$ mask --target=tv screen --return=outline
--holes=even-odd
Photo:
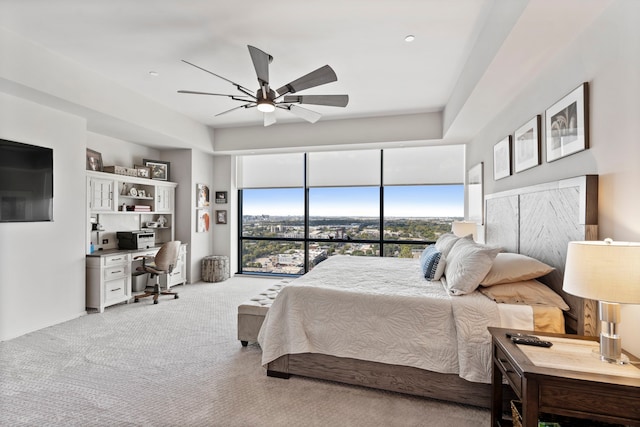
[[[0,139],[0,222],[20,222],[53,221],[53,149]]]

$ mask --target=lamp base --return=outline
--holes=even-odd
[[[620,305],[617,303],[612,303],[604,301],[599,301],[599,315],[601,322],[600,345],[600,357],[602,361],[615,364],[624,364],[625,362],[622,353],[622,349],[621,338],[619,334],[617,325],[620,320]],[[626,358],[626,364],[630,361]]]

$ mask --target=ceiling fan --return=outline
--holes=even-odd
[[[349,100],[348,95],[292,95],[300,91],[332,82],[337,80],[337,76],[329,64],[319,68],[275,90],[270,88],[269,79],[269,70],[268,66],[273,60],[272,56],[255,47],[249,45],[248,49],[256,72],[259,88],[255,93],[239,84],[185,60],[183,62],[231,83],[243,95],[235,95],[185,90],[179,90],[178,93],[203,95],[224,96],[244,103],[241,105],[215,115],[219,116],[243,108],[255,108],[264,113],[264,126],[268,126],[276,122],[274,111],[278,108],[289,111],[295,115],[309,122],[314,123],[320,119],[321,114],[299,106],[299,104],[306,104],[341,107],[346,107]]]

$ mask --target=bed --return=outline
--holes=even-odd
[[[429,286],[412,281],[419,273],[420,265],[413,260],[346,257],[327,260],[282,290],[267,315],[259,339],[263,352],[263,363],[269,376],[285,378],[296,375],[329,380],[485,407],[490,407],[490,348],[486,327],[503,321],[500,306],[476,290],[461,296],[449,296],[446,280]],[[569,303],[562,318],[566,331],[587,335],[595,335],[594,303],[568,295],[561,290],[567,243],[572,240],[597,239],[597,176],[589,175],[492,194],[485,197],[485,240],[487,245],[536,259],[554,268],[552,272],[538,279]],[[393,287],[395,294],[391,300],[379,298]],[[426,309],[422,301],[425,295],[435,302]],[[340,318],[349,319],[341,324],[329,322]],[[371,276],[385,277],[374,281]],[[298,316],[307,311],[313,314]]]

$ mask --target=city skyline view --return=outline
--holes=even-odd
[[[428,186],[384,186],[384,213],[386,218],[415,218],[464,217],[464,185],[430,185]],[[330,188],[309,188],[309,216],[314,217],[379,217],[379,187],[334,187]],[[284,189],[243,189],[243,216],[269,215],[274,216],[304,216],[304,188],[286,188]]]

